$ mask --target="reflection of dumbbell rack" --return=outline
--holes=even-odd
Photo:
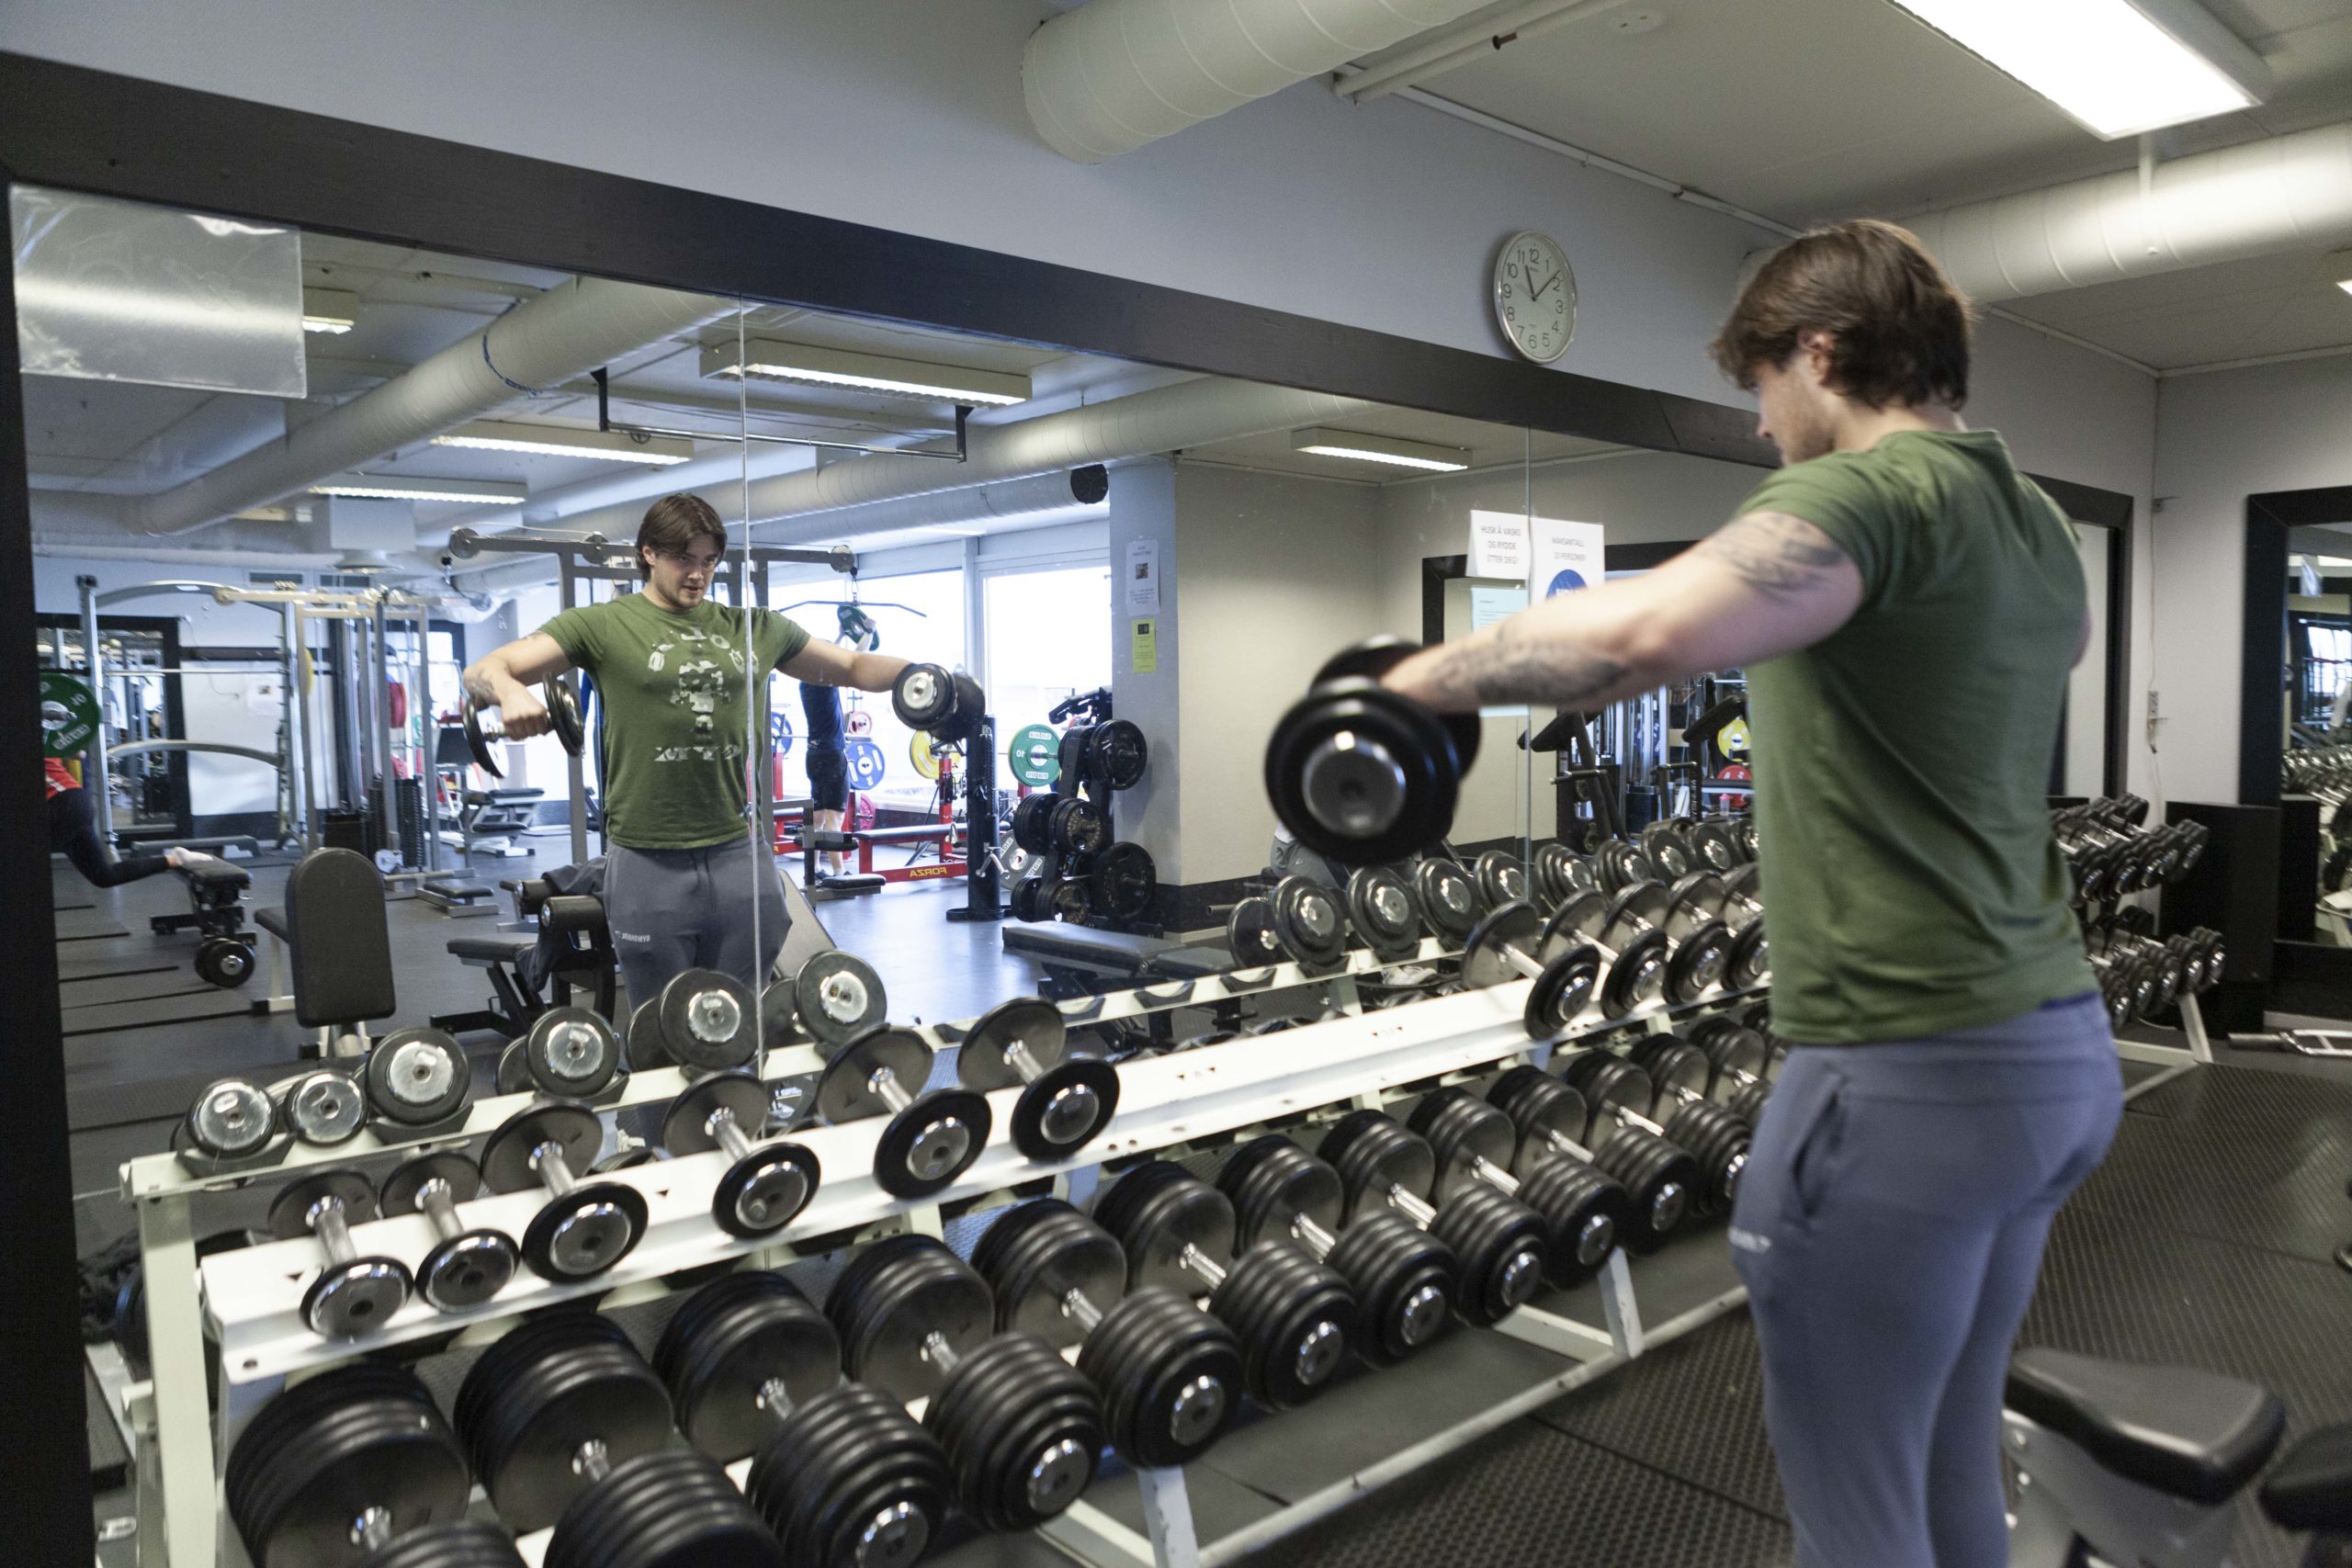
[[[1025,922],[1052,919],[1139,934],[1158,934],[1156,867],[1141,846],[1116,838],[1113,796],[1140,783],[1148,761],[1148,746],[1138,726],[1112,717],[1108,688],[1069,698],[1048,714],[1054,723],[1076,718],[1061,735],[1055,790],[1025,797],[1013,807],[1012,830],[1015,842],[1038,859],[1012,891],[1011,913]]]

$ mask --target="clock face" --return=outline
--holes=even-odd
[[[1563,249],[1551,238],[1530,231],[1515,234],[1506,244],[1494,265],[1493,291],[1497,321],[1518,351],[1532,360],[1547,363],[1559,357],[1566,349],[1575,326],[1577,302],[1575,280]]]

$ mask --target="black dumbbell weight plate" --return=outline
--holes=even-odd
[[[1523,1023],[1532,1039],[1551,1039],[1566,1032],[1588,1007],[1600,982],[1602,962],[1600,950],[1589,943],[1579,943],[1553,953],[1544,962],[1544,970],[1532,987],[1523,1012]]]
[[[1641,1006],[1664,997],[1670,946],[1662,932],[1651,931],[1634,937],[1619,951],[1601,987],[1601,1008],[1605,1017],[1620,1019]]]
[[[1102,849],[1108,840],[1107,825],[1100,808],[1089,800],[1077,796],[1068,796],[1059,798],[1047,816],[1049,846],[1076,855],[1088,856]]]
[[[405,1370],[363,1362],[339,1368],[294,1387],[265,1404],[233,1449],[223,1486],[230,1513],[256,1568],[312,1568],[377,1562],[351,1538],[352,1522],[370,1506],[385,1507],[401,1531],[438,1529],[463,1517],[471,1485],[462,1448],[416,1378]]]
[[[1736,833],[1724,820],[1708,818],[1687,830],[1693,861],[1693,870],[1726,871],[1745,859]]]
[[[1716,1215],[1730,1213],[1752,1144],[1752,1127],[1721,1105],[1684,1102],[1666,1121],[1667,1140],[1690,1153],[1702,1176],[1694,1205],[1701,1214]]]
[[[655,1347],[651,1361],[671,1393],[678,1428],[695,1447],[726,1463],[756,1452],[775,1430],[778,1416],[760,1404],[762,1388],[771,1381],[781,1381],[795,1408],[833,1386],[839,1379],[840,1345],[832,1325],[787,1279],[762,1269],[725,1275],[696,1292],[673,1314]]]
[[[1613,894],[1637,882],[1656,880],[1657,870],[1636,844],[1623,840],[1611,840],[1602,844],[1593,859],[1601,888]]]
[[[1282,963],[1285,956],[1283,946],[1275,935],[1272,902],[1266,897],[1254,896],[1243,898],[1229,914],[1227,926],[1227,941],[1238,968],[1250,969]]]
[[[1091,1484],[1105,1438],[1100,1397],[1090,1381],[1035,1337],[1018,1333],[999,1336],[970,1350],[925,1413],[924,1425],[939,1437],[957,1477],[959,1500],[968,1514],[986,1528],[1001,1532],[1033,1529],[1065,1511]]]
[[[362,1076],[370,1107],[379,1117],[405,1125],[430,1125],[451,1117],[465,1105],[470,1086],[470,1063],[464,1050],[447,1033],[430,1028],[408,1028],[392,1032],[373,1044]]]
[[[1359,1304],[1340,1276],[1289,1241],[1268,1240],[1253,1246],[1234,1261],[1225,1280],[1210,1298],[1210,1311],[1232,1327],[1243,1349],[1245,1387],[1262,1404],[1274,1410],[1295,1409],[1325,1390],[1361,1335]]]
[[[531,1159],[537,1147],[552,1143],[581,1185],[543,1205],[522,1237],[524,1259],[536,1274],[561,1284],[604,1272],[623,1259],[641,1237],[650,1211],[643,1194],[623,1183],[589,1179],[605,1134],[602,1123],[589,1106],[557,1100],[529,1107],[493,1131],[484,1145],[481,1168],[484,1184],[497,1192],[536,1190],[543,1185]]]
[[[1080,924],[1085,921],[1089,910],[1091,896],[1088,883],[1082,875],[1075,875],[1048,884],[1046,901],[1050,915],[1067,923]]]
[[[705,1072],[740,1067],[755,1058],[759,1043],[752,994],[743,983],[730,976],[708,969],[691,969],[676,975],[665,984],[660,996],[662,1032],[667,1055],[680,1065]]]
[[[1703,1180],[1696,1161],[1685,1151],[1647,1133],[1627,1129],[1598,1133],[1597,1168],[1624,1187],[1632,1199],[1631,1219],[1621,1234],[1629,1252],[1653,1253],[1679,1228],[1699,1197]]]
[[[1590,1280],[1608,1258],[1631,1214],[1632,1198],[1619,1183],[1582,1161],[1539,1157],[1526,1163],[1519,1198],[1546,1221],[1548,1235],[1545,1263],[1547,1281],[1556,1288],[1571,1289]]]
[[[1231,1328],[1175,1291],[1152,1287],[1123,1296],[1080,1345],[1076,1364],[1102,1393],[1106,1428],[1113,1447],[1132,1465],[1160,1469],[1187,1463],[1207,1451],[1238,1412],[1245,1373],[1242,1349]]]
[[[581,1098],[596,1094],[609,1085],[620,1067],[621,1043],[606,1020],[588,1009],[567,1006],[550,1009],[535,1020],[524,1041],[524,1066],[528,1083],[545,1094],[560,1098]]]
[[[542,682],[541,696],[549,716],[550,733],[570,756],[582,756],[585,746],[585,727],[576,690],[567,677],[558,674]]]
[[[642,1455],[615,1467],[604,1482],[587,1491],[565,1509],[548,1542],[543,1568],[777,1568],[782,1561],[774,1535],[717,1463],[699,1452],[674,1449]]]
[[[358,1568],[524,1568],[524,1560],[506,1533],[492,1524],[460,1517],[409,1530],[359,1562]]]
[[[1429,1229],[1460,1258],[1461,1273],[1455,1308],[1464,1320],[1477,1326],[1490,1326],[1526,1302],[1543,1281],[1546,1247],[1544,1223],[1533,1211],[1493,1187],[1476,1182],[1466,1186],[1440,1207]]]
[[[1656,822],[1642,830],[1641,844],[1643,852],[1649,860],[1658,878],[1670,883],[1695,870],[1694,858],[1679,827],[1669,822]]]
[[[1664,929],[1671,898],[1665,886],[1654,881],[1642,881],[1623,886],[1609,901],[1598,937],[1604,944],[1622,949],[1634,936],[1645,929]]]
[[[1046,885],[1041,876],[1024,876],[1012,884],[1009,898],[1009,908],[1012,918],[1026,922],[1035,922],[1050,918],[1050,911],[1046,903]]]
[[[803,1027],[823,1046],[836,1046],[884,1020],[888,1011],[888,992],[874,967],[848,953],[835,948],[812,956],[794,978],[794,1007]]]
[[[1703,1097],[1713,1077],[1713,1066],[1702,1050],[1671,1033],[1651,1033],[1637,1040],[1627,1053],[1627,1059],[1647,1076],[1661,1095],[1677,1091]]]
[[[792,982],[786,978],[771,981],[759,995],[759,1026],[763,1051],[770,1054],[808,1041],[808,1036],[799,1027]]]
[[[1136,920],[1150,913],[1157,892],[1156,869],[1150,855],[1138,844],[1123,840],[1110,845],[1095,857],[1087,877],[1090,907],[1095,913],[1120,920]]]
[[[1263,770],[1267,792],[1278,817],[1303,843],[1331,860],[1349,865],[1394,862],[1441,840],[1451,827],[1465,762],[1457,761],[1463,730],[1366,677],[1347,677],[1318,684],[1283,716],[1270,739]],[[1476,737],[1476,718],[1465,733]]]
[[[1679,941],[1690,930],[1709,919],[1723,918],[1722,908],[1725,898],[1722,878],[1713,872],[1702,870],[1690,873],[1670,885],[1664,924],[1670,936]]]
[[[1114,719],[1089,728],[1084,745],[1084,761],[1088,778],[1114,791],[1126,791],[1140,782],[1148,763],[1148,746],[1141,728],[1129,720]]]
[[[987,1339],[993,1331],[993,1300],[983,1278],[934,1237],[902,1234],[870,1243],[854,1255],[828,1294],[824,1311],[842,1338],[844,1368],[852,1378],[882,1388],[906,1402],[935,1394],[947,1372],[930,1359],[924,1348],[926,1336],[935,1331],[960,1352]]]
[[[1341,1231],[1325,1261],[1348,1282],[1359,1296],[1363,1329],[1356,1348],[1367,1364],[1379,1367],[1396,1364],[1435,1343],[1450,1325],[1452,1304],[1460,1292],[1460,1262],[1443,1242],[1391,1212],[1372,1212]]]
[[[1054,848],[1050,831],[1050,817],[1064,797],[1049,790],[1023,796],[1015,806],[1010,818],[1012,840],[1021,848],[1035,854],[1045,854]]]
[[[232,988],[243,985],[252,976],[255,968],[254,950],[249,942],[234,937],[212,936],[201,942],[195,959],[195,969],[200,978],[218,987]]]
[[[1668,1000],[1679,1006],[1695,1000],[1722,981],[1726,975],[1731,936],[1721,921],[1708,920],[1677,945],[1668,960],[1665,993]]]
[[[1450,860],[1433,856],[1418,863],[1412,879],[1423,916],[1432,932],[1448,948],[1460,946],[1477,921],[1479,908],[1476,886],[1467,873]]]
[[[1727,951],[1724,972],[1726,985],[1735,989],[1748,989],[1768,982],[1770,975],[1769,944],[1763,921],[1759,919],[1751,922],[1733,938]]]
[[[1608,908],[1607,897],[1595,890],[1578,890],[1557,907],[1545,923],[1541,940],[1548,951],[1598,939],[1604,922]]]
[[[1478,891],[1482,907],[1489,910],[1506,902],[1525,901],[1529,896],[1529,878],[1526,867],[1517,857],[1500,850],[1490,850],[1480,854],[1474,864],[1473,880]]]
[[[503,1232],[479,1227],[437,1240],[414,1270],[417,1289],[437,1311],[467,1312],[492,1299],[509,1284],[520,1262],[517,1244]],[[385,1178],[379,1195],[379,1212],[390,1217],[423,1212],[419,1194],[430,1181],[445,1183],[452,1204],[471,1201],[480,1191],[479,1171],[469,1157],[452,1149],[420,1154],[402,1163]]]
[[[671,1065],[662,1041],[660,1019],[660,998],[658,995],[636,1006],[631,1013],[626,1033],[628,1066],[632,1071],[640,1072]]]
[[[1393,867],[1365,866],[1351,874],[1347,891],[1348,910],[1354,928],[1376,955],[1385,959],[1408,957],[1418,951],[1420,933],[1420,918],[1411,884]]]
[[[1274,938],[1293,959],[1308,967],[1322,968],[1338,963],[1345,953],[1348,931],[1346,917],[1338,895],[1330,887],[1301,876],[1286,876],[1276,886],[1271,899]]]
[[[1532,906],[1523,901],[1507,901],[1489,911],[1472,931],[1464,945],[1461,972],[1462,982],[1469,988],[1484,988],[1525,977],[1506,954],[1506,949],[1514,949],[1529,959],[1534,958],[1542,944],[1544,920]]]
[[[918,662],[904,669],[893,682],[891,693],[893,710],[901,724],[910,729],[931,731],[948,720],[957,706],[957,694],[954,679],[942,665]]]
[[[786,1563],[847,1568],[861,1563],[903,1565],[920,1562],[943,1529],[954,1483],[945,1455],[937,1443],[887,1393],[859,1384],[843,1382],[794,1409],[752,1461],[746,1493],[781,1540]]]
[[[517,1038],[510,1041],[501,1053],[495,1070],[494,1086],[496,1092],[502,1096],[526,1093],[533,1090],[529,1066],[526,1057],[526,1042]]]

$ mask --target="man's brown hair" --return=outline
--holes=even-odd
[[[1897,225],[1875,220],[1858,220],[1806,232],[1770,255],[1749,280],[1711,350],[1718,367],[1743,389],[1753,390],[1758,367],[1785,365],[1806,329],[1832,335],[1828,381],[1833,389],[1869,407],[1940,403],[1957,409],[1966,401],[1973,308],[1914,234]]]
[[[717,511],[707,502],[692,493],[679,492],[659,498],[647,511],[637,539],[640,576],[650,581],[650,570],[643,552],[650,549],[657,553],[689,551],[697,540],[710,538],[723,556],[727,547],[727,534]]]

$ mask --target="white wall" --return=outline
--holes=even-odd
[[[2242,665],[2245,502],[2251,493],[2352,484],[2352,355],[2172,378],[2163,383],[2157,416],[2156,489],[2164,508],[2156,518],[2154,673],[2163,717],[2159,738],[2163,784],[2174,799],[2237,799],[2238,694]]]

